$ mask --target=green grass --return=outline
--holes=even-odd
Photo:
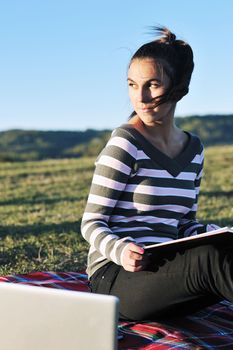
[[[94,167],[94,158],[53,160],[17,163],[1,163],[0,172],[0,274],[21,273],[50,270],[57,271],[74,271],[85,269],[87,251],[88,247],[82,238],[80,232],[80,222],[88,193]],[[233,226],[233,176],[233,146],[224,146],[220,147],[213,147],[206,149],[205,175],[202,182],[202,189],[199,202],[199,220],[205,222],[213,222],[223,226]]]
[[[19,163],[2,163],[0,173],[0,265],[0,274],[16,273],[22,273],[39,270],[74,271],[85,267],[87,247],[80,234],[80,222],[88,192],[93,170],[93,159],[71,159],[67,160],[54,160]]]
[[[213,222],[221,226],[233,226],[233,150],[233,146],[218,146],[207,148],[205,152],[205,163],[203,180],[201,186],[201,190],[199,202],[199,209],[198,216],[199,220],[205,223]]]

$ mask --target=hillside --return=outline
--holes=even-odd
[[[79,158],[86,154],[89,156],[96,155],[100,150],[106,141],[110,132],[105,130],[101,131],[89,129],[83,132],[81,131],[41,131],[11,130],[0,133],[0,161],[23,161],[47,159],[68,158]]]
[[[205,146],[221,145],[228,144],[233,144],[233,115],[207,115],[205,116],[193,116],[182,118],[176,118],[176,123],[181,129],[192,132],[200,137]]]
[[[85,131],[40,131],[12,130],[0,132],[0,161],[17,161],[36,160],[56,158],[79,158],[85,156],[96,156],[104,146],[112,130],[97,130],[89,129]],[[213,115],[181,117],[176,117],[176,124],[181,128],[187,131],[191,131],[199,136],[206,147],[207,146],[233,144],[233,114],[231,115]]]

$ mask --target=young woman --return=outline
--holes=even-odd
[[[194,65],[192,49],[186,42],[176,39],[175,35],[166,28],[158,28],[159,38],[140,47],[133,56],[129,64],[128,73],[129,96],[134,110],[128,122],[114,130],[110,139],[96,161],[96,167],[82,223],[82,235],[90,244],[87,270],[93,292],[115,295],[120,298],[120,318],[135,320],[151,319],[169,313],[174,315],[186,305],[200,305],[206,301],[224,298],[233,301],[233,255],[230,249],[225,249],[207,245],[170,253],[159,253],[148,256],[142,246],[149,244],[162,242],[196,234],[215,229],[216,225],[203,225],[196,220],[197,202],[203,166],[203,147],[198,137],[177,128],[174,119],[176,103],[187,94]]]

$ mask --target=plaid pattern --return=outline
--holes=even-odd
[[[123,339],[119,341],[119,350],[131,350],[135,349],[142,350],[187,349],[233,350],[233,304],[225,301],[199,311],[194,314],[175,321],[166,323],[146,322],[119,322],[119,331],[124,335]],[[13,275],[0,277],[0,282],[18,283],[71,290],[89,292],[87,276],[85,273],[77,272],[64,273],[44,272],[29,273],[31,274]]]

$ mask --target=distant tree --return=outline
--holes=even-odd
[[[90,156],[97,156],[105,145],[110,135],[111,130],[100,130],[88,129],[85,131],[40,131],[12,130],[0,132],[0,161],[17,161],[36,160],[54,158],[64,158]],[[210,115],[202,116],[194,115],[196,116],[176,117],[176,124],[182,129],[198,135],[206,146],[216,145],[233,144],[233,115]]]

